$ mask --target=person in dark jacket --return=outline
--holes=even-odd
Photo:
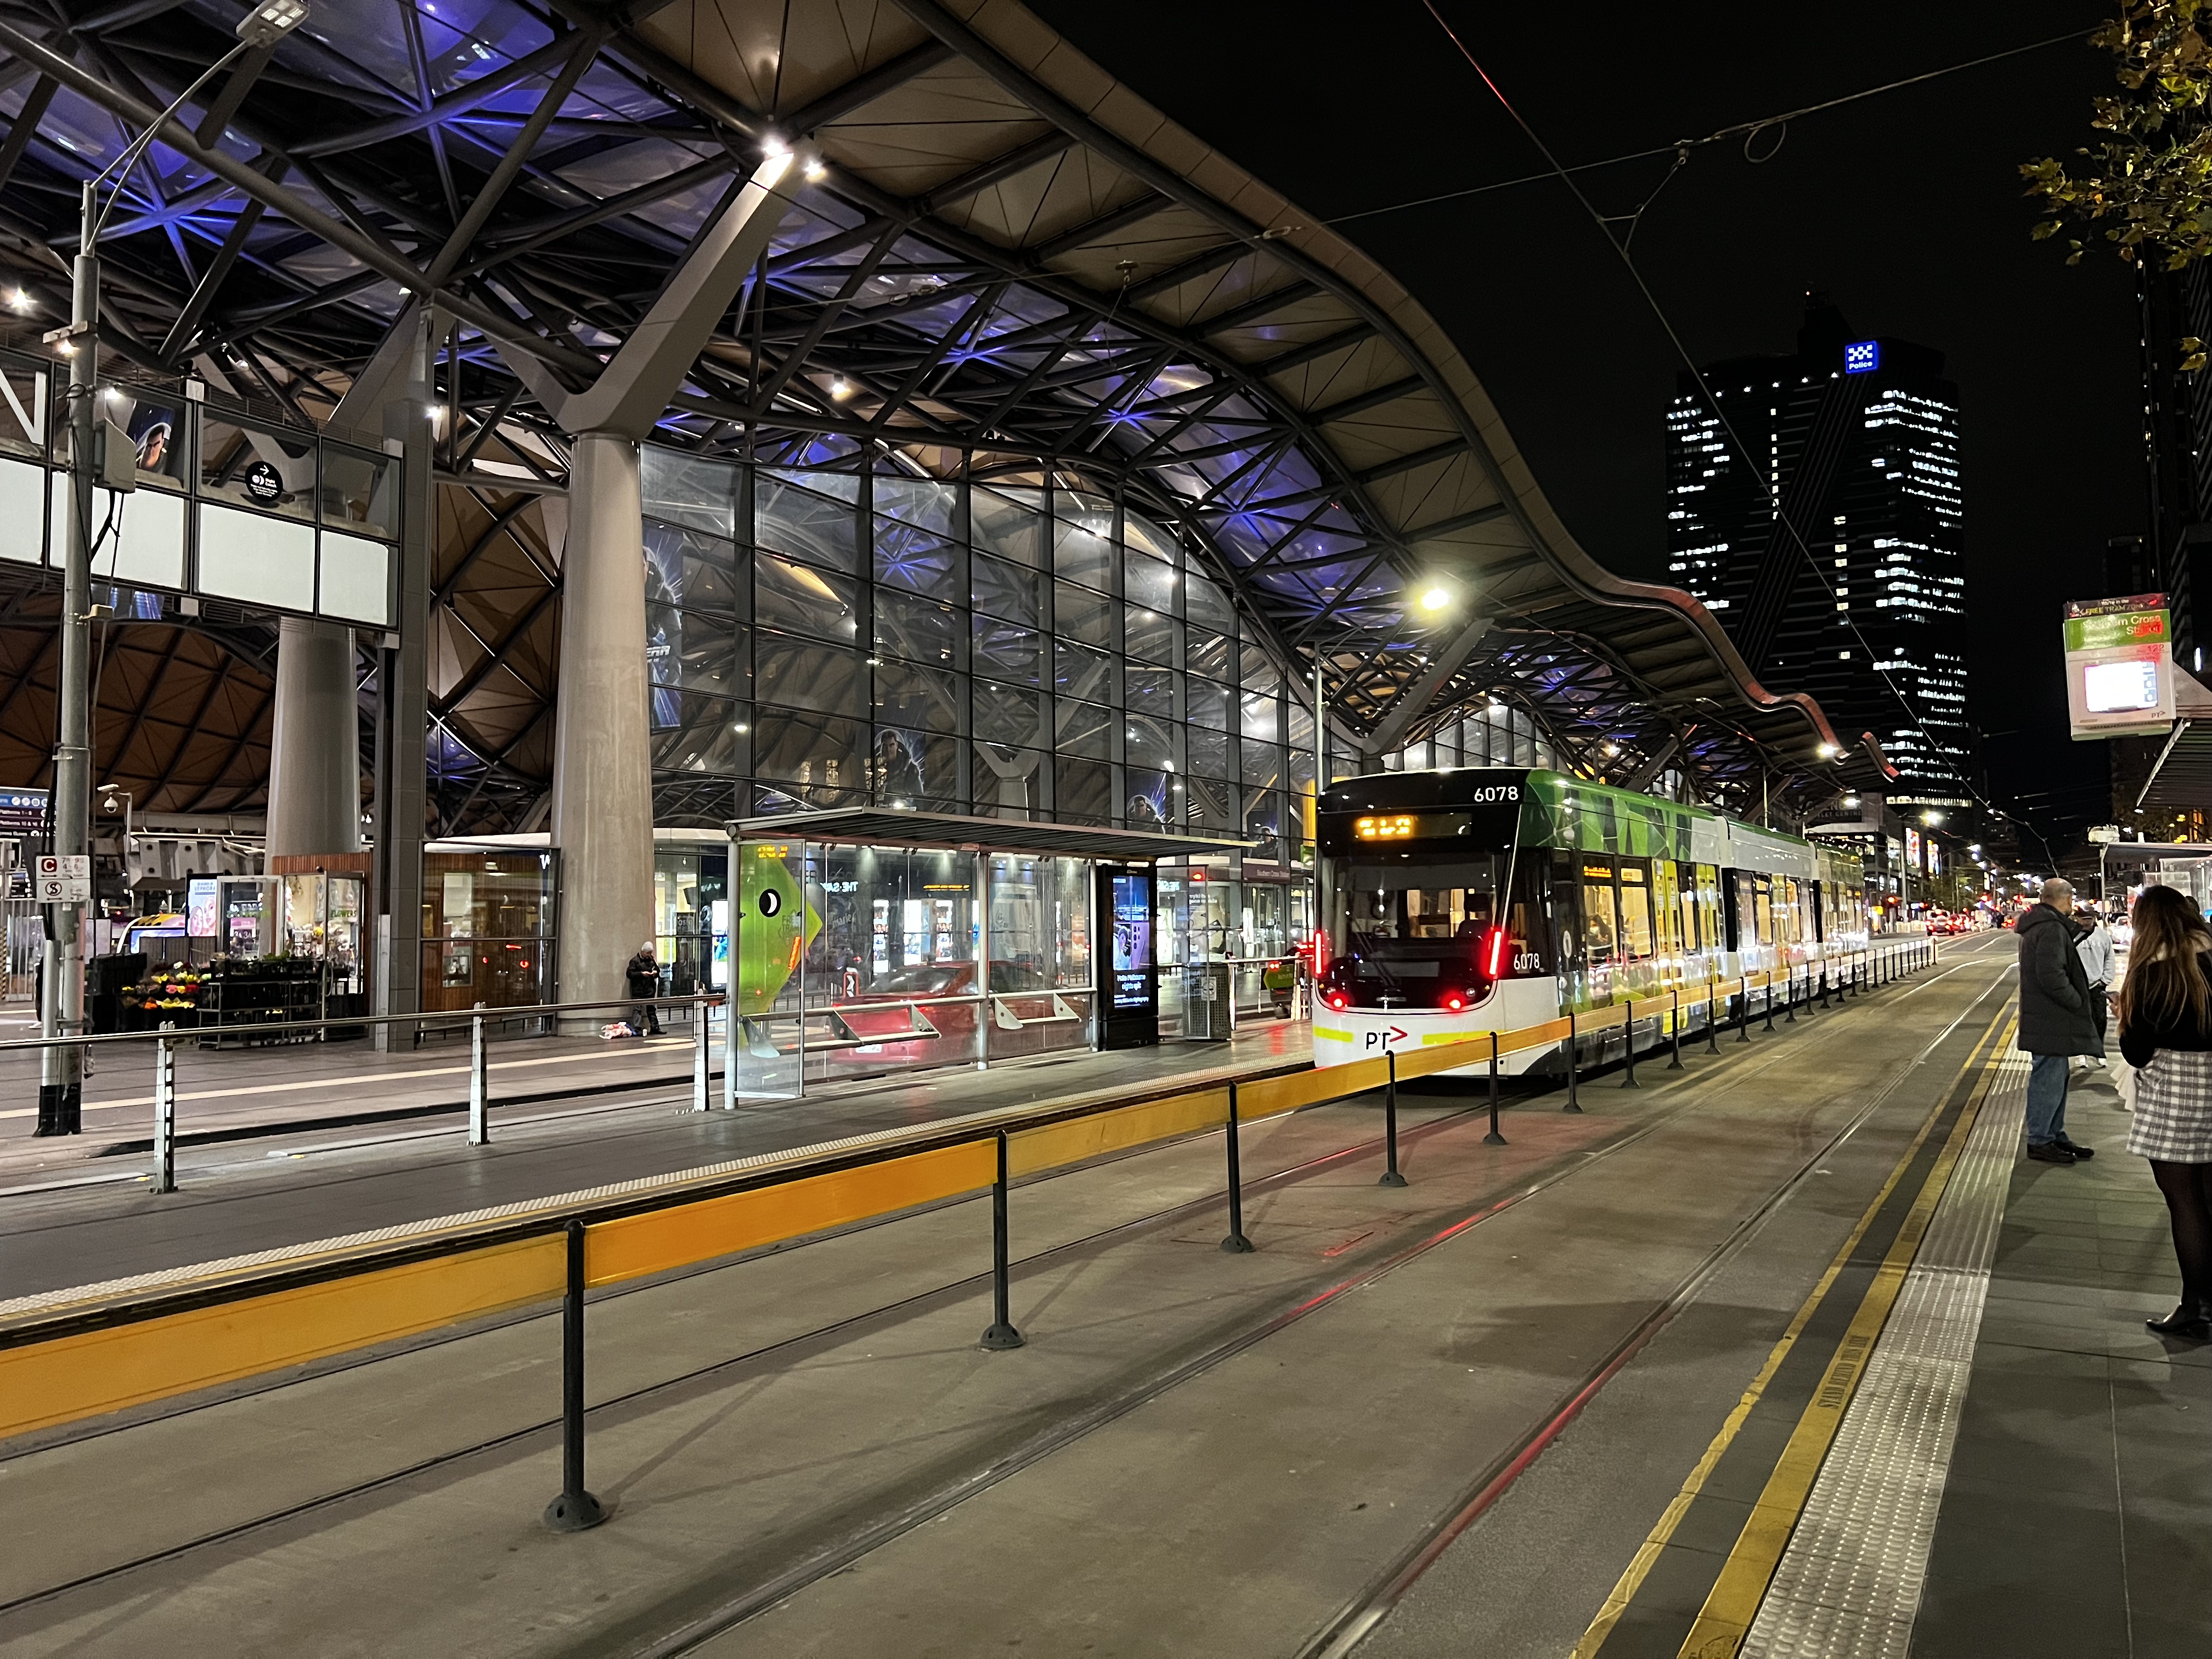
[[[629,995],[643,1000],[659,996],[660,989],[660,973],[653,942],[648,939],[628,962],[625,970]],[[649,1000],[641,1000],[631,1024],[642,1036],[655,1036],[662,1035],[655,1006]]]
[[[2136,905],[2134,944],[2118,1005],[2123,1054],[2139,1071],[2126,1150],[2147,1158],[2169,1209],[2172,1235],[2182,1283],[2180,1300],[2172,1315],[2146,1322],[2157,1334],[2201,1343],[2212,1337],[2212,932],[2191,900],[2172,886],[2148,885]]]
[[[2074,896],[2070,884],[2055,878],[2042,885],[2039,902],[2022,914],[2017,923],[2020,1000],[2017,1046],[2033,1055],[2027,1096],[2027,1155],[2036,1161],[2068,1165],[2093,1155],[2093,1150],[2073,1143],[2065,1134],[2064,1116],[2070,1056],[2103,1056],[2104,1049],[2095,1025],[2089,982],[2075,945],[2079,932],[2070,921]]]

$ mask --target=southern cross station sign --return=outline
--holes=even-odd
[[[2171,730],[2176,714],[2169,612],[2165,594],[2146,594],[2067,604],[2063,635],[2070,724],[2073,738],[2082,740],[2117,736],[2163,734]]]

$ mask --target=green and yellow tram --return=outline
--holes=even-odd
[[[1611,1053],[1644,1018],[1663,1018],[1678,1007],[1685,1030],[1703,1029],[1710,1006],[1749,975],[1827,972],[1820,964],[1864,948],[1869,927],[1859,858],[1698,808],[1542,769],[1477,768],[1375,775],[1337,782],[1321,795],[1316,813],[1320,894],[1314,1045],[1317,1066],[1352,1061],[1631,1005],[1626,1025],[1609,1018]],[[1554,1045],[1507,1053],[1501,1070],[1540,1069],[1559,1063]]]

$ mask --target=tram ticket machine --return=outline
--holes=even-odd
[[[1095,1001],[1097,1014],[1096,1045],[1100,1050],[1153,1045],[1159,1042],[1158,974],[1154,948],[1155,876],[1152,866],[1101,864],[1095,866],[1094,915],[1107,918],[1109,949],[1097,956],[1099,979]]]

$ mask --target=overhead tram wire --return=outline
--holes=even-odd
[[[2091,30],[2073,31],[1924,72],[1761,118],[1732,125],[1697,138],[1685,139],[1565,167],[1556,162],[1545,172],[1432,195],[1326,218],[1320,222],[1334,226],[1547,180],[1571,173],[1593,171],[1671,154],[1685,159],[1689,152],[1739,136],[1749,141],[1769,129],[1782,127],[1802,118],[2057,45],[2086,39]],[[1751,158],[1755,165],[1771,158],[1768,156]],[[1437,17],[1449,36],[1451,30]],[[1433,6],[1426,8],[1436,16]]]
[[[1611,246],[1674,349],[1679,358],[1732,446],[1765,493],[1777,521],[1784,526],[1817,581],[1833,602],[1836,592],[1795,522],[1785,511],[1777,486],[1736,433],[1671,319],[1643,276],[1624,240],[1613,233],[1608,218],[1599,211],[1440,13],[1433,0],[1420,0],[1423,6],[1552,169],[1550,173],[1564,183]],[[1948,752],[1935,744],[1918,711],[1875,654],[1855,621],[1844,611],[1845,626],[1868,654],[1870,665],[1923,741],[1936,753]],[[1986,810],[2009,823],[2014,819],[1977,790],[1963,765],[1960,769],[1960,785]],[[1992,56],[2008,57],[2060,40],[2086,37],[2087,30]],[[1746,124],[1716,136],[1751,131],[1762,124]],[[1931,71],[1923,80],[1948,71]]]

